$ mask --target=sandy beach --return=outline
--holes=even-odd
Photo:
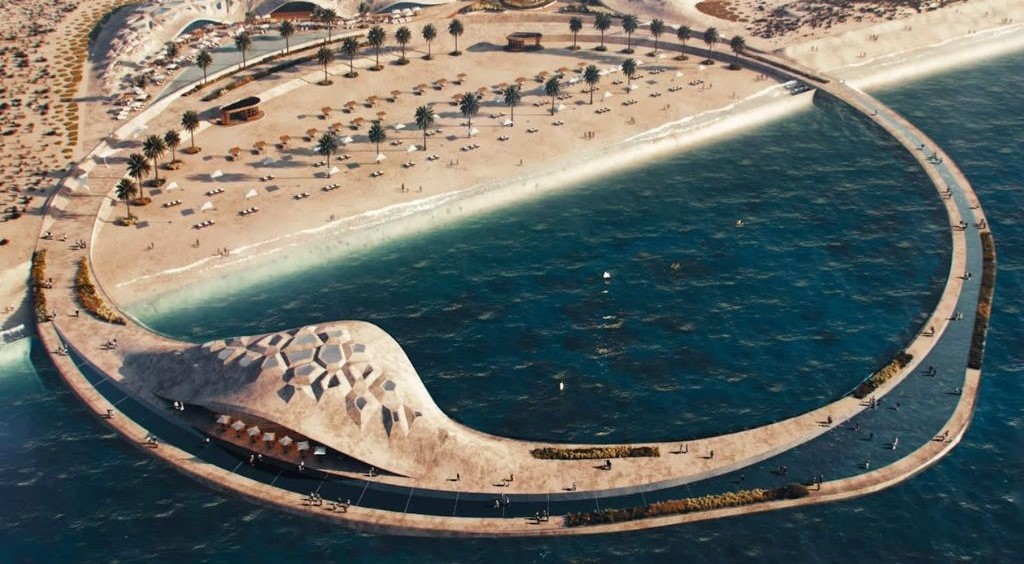
[[[216,118],[215,107],[253,94],[263,97],[264,119],[232,127],[205,124],[195,137],[198,155],[178,155],[185,167],[159,173],[179,189],[144,189],[153,202],[134,211],[142,221],[132,228],[111,223],[126,212],[124,204],[109,197],[96,228],[92,256],[99,282],[114,301],[130,304],[173,289],[232,273],[233,284],[248,284],[266,270],[257,267],[272,261],[278,272],[400,236],[630,166],[726,134],[733,134],[808,106],[810,95],[791,96],[773,80],[750,70],[731,71],[722,63],[704,67],[696,54],[681,62],[663,48],[661,58],[651,56],[647,29],[634,33],[635,54],[620,54],[625,35],[616,26],[608,32],[609,50],[594,51],[598,38],[586,20],[578,51],[569,50],[568,16],[541,12],[461,15],[467,31],[458,41],[463,56],[451,57],[452,39],[444,32],[452,7],[429,8],[413,25],[408,65],[397,65],[398,49],[392,45],[381,52],[382,71],[372,71],[373,52],[365,47],[355,61],[359,77],[345,78],[349,62],[338,57],[328,68],[332,86],[319,86],[324,70],[314,62],[248,84],[211,103],[192,97],[175,100],[104,158],[93,158],[88,176],[71,181],[87,185],[89,195],[109,194],[124,172],[126,155],[139,151],[140,137],[179,128],[181,113],[197,110],[205,120]],[[849,21],[766,38],[747,37],[749,47],[770,50],[787,43],[783,54],[866,87],[911,76],[910,70],[940,69],[1024,46],[1024,7],[1009,0],[962,3],[892,21]],[[0,233],[14,242],[1,252],[11,253],[22,275],[5,275],[0,286],[5,303],[16,304],[24,289],[28,256],[40,227],[38,218],[0,224]],[[688,20],[696,2],[661,6],[640,18],[663,17],[672,28],[681,20],[697,30],[711,21],[725,35],[744,32],[744,22],[715,19],[702,12]],[[340,170],[329,177],[312,148],[317,135],[333,126],[352,140],[330,162]],[[543,31],[545,50],[535,53],[508,53],[500,49],[508,32]],[[452,95],[480,89],[484,95],[472,138]],[[539,73],[558,73],[564,73],[562,109],[553,115]],[[415,107],[430,104],[438,116],[424,150],[408,151],[424,141],[413,120]],[[496,86],[522,79],[522,98],[510,127],[511,109],[496,97]],[[583,82],[569,83],[587,63],[604,70],[591,104]],[[432,47],[434,60],[425,62],[418,28],[430,20],[442,31]],[[381,119],[387,133],[379,163],[375,146],[367,140],[368,121]],[[630,55],[642,63],[630,92],[618,67]],[[82,138],[100,139],[112,124],[93,119],[83,123]],[[674,33],[665,33],[661,45],[676,44]],[[19,158],[4,146],[3,163]],[[703,43],[692,38],[686,46],[702,51]],[[256,141],[268,143],[261,153],[253,150]],[[190,144],[189,134],[182,132],[182,149]],[[201,221],[214,221],[211,227],[194,229]],[[231,148],[239,147],[238,158],[228,159]],[[291,136],[286,146],[280,146],[280,135]],[[398,26],[386,26],[390,39]],[[254,206],[259,212],[239,215]]]

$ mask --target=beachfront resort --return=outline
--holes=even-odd
[[[995,276],[995,247],[981,203],[951,157],[911,123],[857,86],[878,79],[864,63],[926,47],[936,37],[998,29],[1021,42],[1022,7],[996,0],[915,6],[891,1],[844,8],[810,2],[590,3],[558,2],[432,2],[386,5],[341,1],[228,3],[193,1],[131,4],[113,1],[19,6],[21,18],[53,20],[54,27],[32,28],[29,39],[5,29],[4,153],[4,251],[25,268],[3,274],[6,328],[18,336],[33,326],[68,386],[101,420],[141,448],[202,482],[262,504],[366,530],[418,535],[529,536],[623,531],[848,499],[898,484],[939,460],[962,439],[974,410]],[[913,337],[851,392],[799,415],[725,434],[631,444],[572,444],[512,439],[477,431],[452,419],[438,406],[398,341],[370,322],[336,320],[195,344],[153,333],[120,307],[190,284],[236,276],[272,262],[285,268],[300,256],[365,248],[650,161],[706,140],[735,134],[825,99],[843,105],[903,149],[929,180],[949,222],[950,260],[941,293]],[[893,390],[904,403],[917,396],[937,403],[928,424],[904,434],[887,427]],[[51,39],[59,28],[75,38],[58,46]]]

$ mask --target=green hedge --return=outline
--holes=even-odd
[[[684,514],[760,503],[777,500],[802,498],[810,494],[806,486],[794,483],[781,487],[767,490],[758,488],[747,490],[660,502],[644,506],[636,506],[627,508],[575,513],[570,513],[565,516],[565,527],[601,525],[663,516]]]
[[[48,321],[48,313],[45,293],[43,285],[45,281],[46,250],[37,250],[32,254],[31,269],[31,290],[33,298],[33,304],[34,312],[37,322],[42,323]]]
[[[899,373],[900,370],[912,361],[913,355],[905,352],[901,352],[888,364],[859,385],[853,393],[854,397],[861,399],[865,398],[887,381]]]
[[[643,446],[613,446],[577,448],[557,448],[549,447],[533,449],[529,452],[536,458],[543,459],[577,460],[646,457],[660,457],[659,447]]]
[[[983,273],[982,271],[980,293],[969,356],[968,367],[974,369],[981,369],[984,353],[985,341],[994,292],[996,268],[996,260],[994,242],[991,232],[982,232],[981,237],[983,252]]]

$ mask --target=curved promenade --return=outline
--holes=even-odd
[[[368,477],[357,471],[297,473],[281,466],[252,467],[218,449],[202,446],[201,437],[165,406],[144,374],[153,369],[174,367],[175,357],[197,347],[158,336],[130,321],[126,327],[108,325],[87,316],[72,317],[67,314],[77,309],[73,288],[76,261],[87,253],[49,240],[39,244],[48,250],[46,276],[55,280],[55,290],[48,293],[50,308],[59,312],[53,322],[38,324],[39,335],[70,387],[99,415],[112,411],[106,422],[130,440],[211,486],[290,511],[341,521],[355,528],[412,534],[490,535],[530,535],[592,533],[636,529],[844,499],[871,493],[909,478],[943,456],[961,439],[972,416],[980,372],[964,369],[979,295],[978,284],[962,274],[983,271],[979,226],[987,225],[972,188],[950,159],[921,132],[869,95],[788,64],[774,69],[780,74],[802,73],[821,91],[850,105],[899,141],[921,164],[944,199],[951,226],[952,258],[948,280],[937,306],[923,327],[935,327],[934,334],[919,334],[906,348],[915,360],[875,392],[879,398],[918,384],[921,366],[935,366],[964,391],[933,410],[925,400],[920,403],[945,421],[938,428],[918,430],[917,441],[904,437],[902,445],[914,449],[901,459],[894,448],[876,457],[874,466],[851,471],[861,453],[840,449],[848,458],[829,462],[829,479],[805,498],[606,525],[568,528],[560,518],[538,523],[525,518],[543,510],[555,516],[570,512],[646,505],[655,500],[685,497],[690,485],[709,480],[719,492],[760,486],[759,477],[739,475],[740,486],[723,485],[723,481],[754,465],[769,464],[790,452],[813,450],[817,444],[837,444],[849,436],[843,424],[871,416],[866,403],[848,396],[808,413],[756,429],[690,442],[684,454],[676,443],[653,444],[663,452],[658,458],[616,459],[614,471],[595,470],[593,461],[536,460],[528,450],[551,445],[510,440],[481,434],[441,417],[427,421],[473,449],[429,450],[430,457],[417,459],[422,472]],[[58,229],[76,239],[91,241],[95,219],[108,198],[79,189],[70,180],[64,193],[53,201],[43,230]],[[409,363],[391,338],[357,328],[356,335],[374,341],[396,364]],[[346,498],[354,502],[346,512],[304,504],[302,494],[318,490],[328,499]],[[403,465],[385,446],[363,459],[382,468]],[[419,381],[410,364],[401,376],[408,385]],[[161,446],[152,449],[144,439],[152,433],[161,436]],[[100,344],[114,338],[121,345],[115,350],[101,349]],[[820,463],[795,479],[824,472]],[[494,510],[489,503],[496,498],[513,501]],[[499,486],[499,477],[510,474],[516,479]],[[127,363],[126,358],[153,359],[148,363]],[[68,346],[72,355],[57,354],[59,347]],[[412,445],[413,452],[423,456],[425,447]]]

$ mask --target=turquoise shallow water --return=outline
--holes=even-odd
[[[842,110],[823,105],[758,133],[426,236],[302,272],[277,283],[164,312],[138,311],[153,327],[189,339],[249,333],[337,318],[362,318],[380,324],[402,342],[441,407],[467,424],[508,435],[584,440],[615,440],[695,436],[777,419],[841,394],[885,359],[908,337],[934,299],[948,245],[937,201],[910,160]],[[886,92],[881,96],[944,146],[972,179],[991,219],[1001,257],[997,296],[979,411],[965,443],[936,467],[900,487],[851,503],[595,539],[444,541],[358,535],[225,498],[138,454],[84,415],[43,361],[5,361],[0,393],[8,407],[0,416],[0,531],[4,558],[49,561],[84,554],[95,560],[347,558],[405,561],[599,560],[610,559],[676,560],[690,555],[724,562],[738,559],[822,561],[1009,561],[1022,540],[1020,401],[1021,302],[1024,105],[1019,98],[1024,57],[1019,55]],[[553,394],[558,379],[565,379],[569,394]],[[599,280],[603,269],[613,272],[611,283]]]

